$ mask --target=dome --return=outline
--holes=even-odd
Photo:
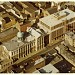
[[[18,32],[17,35],[17,37],[21,38],[22,36],[23,38],[23,32]]]

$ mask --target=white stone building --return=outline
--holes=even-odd
[[[55,42],[55,41],[60,39],[64,37],[64,33],[65,35],[66,31],[70,31],[67,29],[69,29],[68,25],[70,24],[70,26],[73,25],[73,28],[71,28],[73,29],[69,28],[74,31],[75,29],[74,22],[75,24],[75,13],[72,11],[68,9],[64,9],[66,10],[59,11],[53,14],[40,19],[40,23],[39,21],[38,26],[46,32],[46,34],[47,34],[49,35],[45,36],[47,39],[47,40],[43,42],[46,44],[50,44]],[[47,43],[47,41],[48,41],[48,42]]]
[[[19,32],[17,33],[17,37],[15,37],[8,41],[3,43],[2,46],[6,48],[6,52],[8,53],[9,57],[10,58],[14,59],[18,59],[22,57],[24,57],[28,55],[29,55],[29,54],[42,49],[44,48],[44,34],[39,30],[41,29],[37,29],[29,27],[27,30],[27,32],[23,33],[24,32]]]

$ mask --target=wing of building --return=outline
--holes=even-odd
[[[39,27],[45,31],[48,35],[45,37],[49,39],[45,41],[50,41],[48,42],[44,42],[48,44],[55,42],[55,41],[60,39],[64,37],[64,34],[68,31],[74,31],[75,29],[75,24],[74,26],[75,22],[75,13],[72,11],[68,9],[63,9],[65,10],[59,11],[53,14],[40,19],[40,22],[38,23]]]

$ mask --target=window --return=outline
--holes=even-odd
[[[12,55],[13,57],[13,53],[12,51]]]

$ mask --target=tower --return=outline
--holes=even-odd
[[[24,32],[19,31],[17,34],[18,42],[24,41],[23,40],[24,36],[23,38]]]

